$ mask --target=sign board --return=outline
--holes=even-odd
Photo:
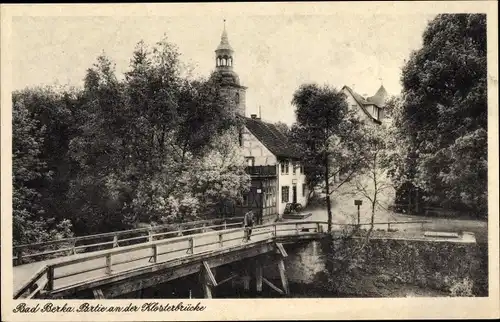
[[[262,193],[262,189],[257,189],[257,193],[259,194]]]
[[[354,200],[354,205],[358,205],[356,206],[362,205],[362,200]]]

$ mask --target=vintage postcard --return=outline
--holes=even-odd
[[[499,318],[498,105],[498,4],[493,1],[384,2],[228,3],[1,5],[2,321],[135,321],[324,319]]]

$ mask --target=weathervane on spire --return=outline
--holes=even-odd
[[[378,78],[380,81],[381,85],[383,85],[383,78]]]

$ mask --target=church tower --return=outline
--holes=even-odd
[[[233,57],[234,51],[230,45],[228,38],[224,19],[224,28],[221,37],[220,43],[215,51],[216,65],[216,72],[221,76],[224,90],[225,90],[231,100],[235,103],[236,111],[239,115],[244,116],[246,111],[245,100],[246,87],[242,86],[240,83],[239,76],[233,71]]]

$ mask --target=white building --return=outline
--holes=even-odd
[[[245,127],[243,137],[243,153],[248,161],[248,165],[254,167],[270,166],[275,168],[276,178],[276,212],[281,215],[285,209],[287,203],[299,203],[303,206],[307,206],[307,193],[306,178],[304,172],[303,166],[300,160],[300,155],[288,141],[286,136],[272,123],[264,122],[253,115],[249,118],[245,118]]]
[[[342,87],[342,92],[346,95],[347,99],[346,99],[349,107],[357,111],[358,111],[359,115],[365,119],[373,121],[374,123],[381,124],[385,117],[384,112],[384,108],[385,104],[388,94],[383,85],[379,89],[376,94],[370,97],[363,96],[355,92],[354,90],[347,86]]]

